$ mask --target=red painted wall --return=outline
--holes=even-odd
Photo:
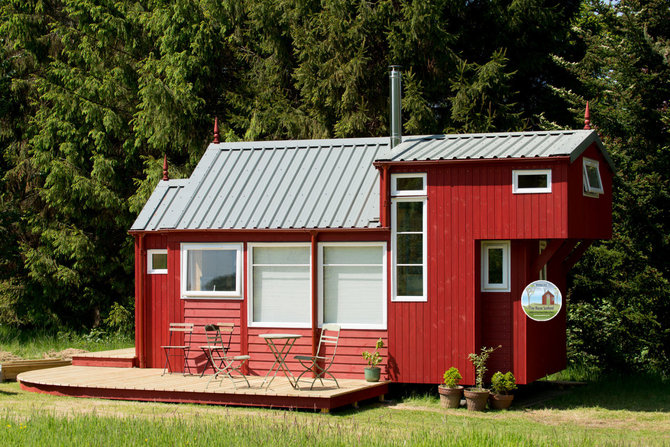
[[[300,364],[294,359],[294,355],[310,355],[312,348],[311,329],[299,328],[247,328],[246,261],[244,267],[243,289],[245,294],[244,299],[180,299],[180,242],[238,242],[242,241],[253,242],[310,242],[309,232],[261,232],[207,233],[185,232],[160,235],[149,235],[145,237],[146,249],[159,248],[168,248],[168,274],[146,275],[146,335],[145,339],[147,367],[162,368],[166,362],[161,346],[167,344],[169,322],[193,322],[195,327],[192,339],[192,348],[188,360],[190,366],[200,373],[207,362],[200,347],[206,344],[203,325],[220,321],[236,323],[231,345],[232,352],[251,355],[248,365],[250,374],[264,375],[272,365],[274,358],[264,340],[258,335],[271,332],[297,333],[303,335],[293,347],[287,362],[291,371],[300,372]],[[350,378],[362,378],[365,361],[360,354],[365,350],[373,350],[377,339],[381,337],[387,345],[387,330],[342,330],[337,353],[337,363],[330,370],[339,377]],[[319,235],[319,242],[363,240],[388,241],[388,231],[352,232],[324,232]],[[387,348],[382,348],[381,354],[387,359]],[[388,374],[383,370],[384,378]]]
[[[593,144],[574,162],[570,164],[568,173],[569,187],[569,237],[577,239],[609,239],[612,235],[612,172],[601,152]],[[604,193],[597,198],[585,196],[583,192],[583,157],[599,161],[599,167]]]
[[[499,161],[451,163],[395,168],[390,172],[428,172],[428,302],[389,303],[389,355],[393,362],[392,379],[402,382],[439,383],[445,369],[455,366],[464,373],[464,383],[474,383],[474,372],[467,355],[497,341],[504,346],[491,357],[492,364],[504,368],[512,367],[512,332],[514,287],[511,293],[480,293],[480,279],[479,240],[534,239],[562,238],[567,235],[567,158],[518,163],[507,163]],[[552,168],[552,194],[512,194],[512,170],[517,169],[543,169]],[[512,244],[512,275],[519,271],[523,259],[514,258],[517,248]]]
[[[428,175],[428,302],[391,302],[388,290],[388,330],[343,330],[336,364],[332,371],[342,377],[361,377],[364,361],[360,352],[373,349],[377,338],[383,338],[387,346],[382,352],[387,362],[387,377],[394,381],[412,383],[440,383],[445,370],[454,365],[464,373],[464,383],[474,383],[474,372],[467,355],[483,346],[503,345],[490,359],[489,370],[513,370],[519,383],[527,383],[565,366],[565,309],[551,322],[538,323],[528,319],[521,309],[520,298],[524,286],[537,278],[537,272],[528,272],[538,252],[538,239],[603,238],[611,236],[611,172],[593,146],[584,155],[601,161],[601,174],[606,193],[599,200],[582,196],[581,158],[571,164],[567,157],[533,160],[495,160],[391,166],[389,173],[425,171]],[[180,299],[180,242],[240,242],[310,241],[309,231],[262,231],[199,232],[191,231],[145,236],[146,248],[168,248],[168,275],[146,275],[146,357],[148,367],[163,367],[164,359],[160,346],[166,343],[168,322],[184,321],[196,323],[195,346],[204,345],[203,325],[210,322],[233,321],[237,324],[232,350],[252,356],[248,366],[253,373],[263,374],[274,360],[259,334],[279,331],[271,328],[246,328],[247,298],[231,300]],[[506,293],[481,293],[480,288],[480,244],[481,240],[511,240],[511,291]],[[553,185],[551,194],[512,194],[512,170],[517,169],[550,169]],[[386,241],[390,250],[390,231],[341,231],[318,232],[318,241]],[[281,332],[303,333],[293,350],[289,365],[292,369],[299,370],[292,356],[311,353],[312,334],[310,329],[281,328]],[[560,263],[548,266],[549,279],[565,291],[565,272]],[[205,360],[200,350],[194,349],[189,359],[192,365],[202,367]],[[147,270],[145,266],[136,268],[136,280]],[[389,274],[392,265],[389,252]]]

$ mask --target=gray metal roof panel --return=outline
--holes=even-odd
[[[165,185],[160,184],[133,226],[133,230],[182,229],[267,229],[310,228],[379,228],[379,176],[372,163],[388,145],[388,138],[362,138],[353,139],[226,143],[210,145],[188,181],[168,194]]]
[[[568,131],[549,131],[527,132],[471,134],[455,135],[439,135],[412,137],[407,137],[392,151],[388,151],[382,156],[391,161],[447,160],[513,158],[566,156],[571,156],[572,161],[591,144],[596,143],[612,166],[612,162],[594,130],[570,130]]]
[[[190,180],[186,179],[176,179],[167,181],[160,181],[135,221],[131,227],[131,231],[140,230],[153,230],[157,228],[163,220],[167,211],[173,204],[180,191],[183,190]]]
[[[591,144],[596,144],[614,170],[612,162],[594,130],[444,135],[407,137],[391,151],[388,137],[376,138],[251,142],[211,144],[188,180],[161,181],[133,225],[131,230],[190,229],[279,229],[302,228],[379,228],[379,173],[373,165],[374,160],[403,161],[454,160],[570,156],[572,162]]]

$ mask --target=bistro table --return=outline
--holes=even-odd
[[[275,361],[263,380],[261,387],[264,386],[270,374],[274,371],[274,375],[270,380],[267,385],[268,388],[280,370],[282,370],[293,388],[296,389],[298,384],[295,377],[288,368],[285,362],[285,360],[296,340],[302,337],[302,335],[296,334],[271,333],[258,335],[265,340],[268,346],[275,357]]]

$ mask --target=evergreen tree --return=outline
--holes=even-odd
[[[554,66],[550,54],[569,55],[571,42],[566,39],[576,2],[527,0],[474,2],[389,0],[248,0],[113,0],[0,0],[0,70],[2,171],[0,225],[9,235],[3,239],[0,303],[5,321],[92,326],[116,303],[132,307],[132,240],[126,232],[160,177],[163,154],[168,156],[171,176],[188,175],[210,139],[213,117],[218,115],[223,139],[255,140],[388,135],[388,66],[396,63],[404,67],[403,117],[405,134],[522,129],[535,126],[539,110],[550,110],[549,119],[564,118],[553,105],[559,102],[546,85],[565,73]]]
[[[561,62],[566,69],[574,73],[582,86],[580,90],[558,89],[559,93],[578,107],[584,104],[584,98],[591,98],[592,119],[616,163],[613,212],[614,224],[613,239],[594,246],[576,267],[569,299],[569,335],[571,354],[575,361],[616,368],[667,372],[670,367],[670,264],[668,253],[670,238],[670,114],[668,107],[670,96],[670,5],[662,0],[613,3],[593,0],[585,4],[576,30],[586,43],[586,54],[576,63]]]

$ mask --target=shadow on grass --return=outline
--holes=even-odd
[[[612,410],[647,411],[652,412],[670,412],[670,380],[664,380],[658,377],[646,375],[616,376],[605,377],[581,386],[572,386],[548,382],[536,382],[519,391],[519,404],[531,408],[564,409],[589,408],[602,408]]]

